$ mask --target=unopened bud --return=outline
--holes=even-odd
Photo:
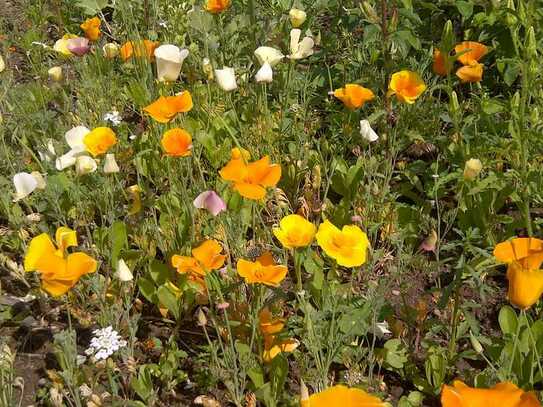
[[[440,48],[441,52],[448,55],[454,47],[456,42],[455,34],[454,33],[452,21],[448,20],[445,24],[443,29],[441,41],[441,46]]]
[[[470,341],[472,346],[476,353],[480,354],[483,353],[484,350],[481,344],[478,339],[474,336],[472,332],[470,330]]]
[[[202,327],[206,326],[207,324],[207,318],[205,314],[201,308],[199,308],[197,315],[198,325]]]
[[[511,104],[514,109],[518,109],[520,105],[520,93],[517,91],[513,96],[511,100]]]
[[[203,72],[207,75],[207,79],[211,81],[214,77],[213,67],[209,59],[208,58],[204,58],[202,62],[202,66]]]
[[[56,66],[49,69],[48,72],[49,79],[53,82],[61,82],[63,78],[63,72],[61,67],[60,66]]]
[[[517,18],[514,14],[509,11],[506,13],[505,20],[507,25],[511,27],[515,26],[517,23]],[[512,11],[516,11],[514,0],[508,0],[506,8]]]
[[[314,190],[318,190],[320,188],[322,179],[321,174],[321,169],[319,165],[318,164],[313,167],[312,176],[312,185]]]
[[[102,49],[105,57],[109,59],[112,59],[116,57],[119,53],[119,46],[115,43],[108,43],[104,45]]]
[[[527,29],[526,39],[526,43],[525,48],[527,57],[530,58],[536,58],[537,56],[537,43],[535,35],[535,31],[533,26],[530,26],[528,30]]]
[[[539,113],[537,106],[534,106],[530,114],[530,120],[533,126],[536,126],[539,122],[540,118]]]
[[[297,28],[301,26],[305,21],[307,17],[307,13],[302,10],[296,9],[297,8],[292,8],[289,13],[289,17],[291,22],[291,25],[295,28]]]
[[[458,100],[457,93],[454,91],[451,92],[450,101],[450,108],[451,112],[455,115],[460,111],[460,106]]]
[[[309,393],[308,389],[303,380],[304,379],[300,379],[300,406],[303,407],[309,407]]]
[[[480,160],[479,159],[471,158],[465,164],[464,172],[463,175],[465,180],[472,181],[479,175],[482,169],[482,164]]]

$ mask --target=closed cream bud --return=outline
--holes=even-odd
[[[202,68],[207,77],[208,80],[213,80],[214,78],[214,70],[212,65],[209,59],[208,58],[204,58],[202,62]]]
[[[297,8],[292,8],[289,13],[289,17],[292,25],[295,29],[301,26],[305,21],[307,17],[307,15],[303,10],[295,9]]]
[[[97,162],[92,157],[86,156],[80,156],[76,158],[75,167],[76,165],[76,171],[77,175],[83,175],[91,173],[97,170]]]
[[[0,72],[4,71],[5,69],[5,63],[3,58],[1,54],[0,57]]]
[[[479,159],[471,158],[465,164],[464,172],[463,175],[465,180],[473,181],[480,173],[482,169],[482,164],[480,160]]]
[[[483,348],[481,344],[478,339],[474,336],[472,332],[470,330],[470,341],[475,352],[479,354],[483,353]]]
[[[111,153],[105,155],[105,157],[103,171],[107,174],[114,173],[118,173],[120,170],[118,165],[115,159],[115,155]]]
[[[104,56],[109,59],[113,59],[114,58],[119,54],[119,48],[118,44],[114,43],[108,43],[104,45],[102,49],[103,49]]]
[[[200,307],[197,314],[198,325],[203,327],[206,326],[207,322],[207,319],[205,314]]]
[[[58,82],[62,81],[63,77],[63,72],[61,67],[60,66],[56,66],[49,69],[48,72],[49,79],[54,82]]]

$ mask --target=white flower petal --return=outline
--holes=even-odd
[[[170,44],[164,44],[155,49],[154,54],[156,59],[158,80],[161,81],[174,81],[178,79],[184,59],[188,56],[189,52],[186,48],[182,50],[177,46]]]
[[[271,83],[273,80],[273,72],[270,64],[266,62],[262,66],[255,76],[256,81],[260,83],[263,82],[267,83]]]
[[[125,282],[132,281],[133,279],[133,275],[131,271],[123,259],[118,260],[117,270],[115,274],[115,275],[120,281]]]
[[[216,69],[215,74],[216,80],[219,86],[225,91],[231,91],[237,89],[237,85],[236,80],[234,69],[229,67],[224,66],[223,69]]]
[[[69,152],[57,158],[55,164],[57,170],[61,171],[73,165],[75,165],[76,161],[76,157],[77,153],[72,150],[69,151]]]
[[[39,189],[45,189],[46,185],[45,179],[43,177],[41,173],[37,171],[33,171],[31,174],[35,179],[37,183],[37,186],[35,186]]]
[[[378,140],[379,138],[376,132],[372,129],[368,120],[361,120],[360,123],[360,133],[362,137],[363,138],[369,142],[374,142]]]
[[[254,53],[261,66],[265,63],[269,63],[272,67],[279,63],[284,57],[281,51],[272,47],[265,46],[261,46],[256,49]]]
[[[87,156],[78,156],[76,159],[76,171],[77,175],[83,175],[88,174],[94,172],[97,168],[97,164],[96,160],[91,157]]]
[[[120,170],[115,158],[114,154],[110,153],[107,153],[105,157],[103,170],[105,174],[114,173],[118,173]]]
[[[83,126],[76,126],[71,129],[65,133],[65,139],[68,144],[72,150],[75,150],[80,152],[85,151],[85,146],[83,142],[84,137],[91,131],[87,127]]]
[[[16,191],[15,196],[13,200],[15,202],[24,198],[34,191],[38,186],[38,182],[35,177],[31,174],[25,172],[21,172],[14,175],[13,179],[13,183]]]

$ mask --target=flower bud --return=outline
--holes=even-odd
[[[300,406],[303,407],[308,407],[309,405],[309,392],[307,387],[302,379],[300,381]]]
[[[107,43],[102,47],[104,55],[106,58],[111,59],[115,58],[119,53],[119,48],[118,44],[114,43]]]
[[[505,18],[506,24],[510,27],[514,27],[517,23],[517,17],[513,14],[509,12],[507,12]],[[506,8],[511,10],[514,11],[516,10],[514,0],[508,0]]]
[[[472,346],[476,353],[480,354],[483,353],[483,348],[481,344],[478,339],[474,336],[472,332],[470,330],[470,341]]]
[[[312,173],[312,186],[314,190],[318,190],[320,188],[322,180],[321,169],[320,165],[316,164],[313,168]]]
[[[208,58],[204,58],[202,62],[202,66],[203,72],[207,75],[207,79],[209,80],[213,80],[214,78],[214,71],[211,63],[209,59]]]
[[[517,91],[513,96],[511,100],[511,104],[512,108],[517,109],[519,108],[520,104],[520,93]]]
[[[536,58],[537,56],[537,43],[535,35],[535,31],[533,26],[530,26],[527,32],[526,37],[526,43],[525,48],[527,57],[530,58]]]
[[[96,160],[91,157],[87,156],[80,156],[78,157],[77,157],[75,162],[76,170],[77,175],[83,175],[88,174],[94,172],[97,168],[97,164]]]
[[[454,91],[452,91],[450,97],[449,107],[451,111],[454,115],[458,114],[460,111],[460,106],[458,100],[457,93]]]
[[[530,114],[530,120],[533,126],[536,126],[539,122],[540,118],[539,113],[537,106],[534,106]]]
[[[471,158],[465,164],[464,172],[463,175],[465,180],[469,181],[473,181],[480,173],[482,169],[482,164],[480,160],[479,159]]]
[[[307,15],[303,10],[295,9],[297,8],[292,8],[289,13],[289,17],[292,25],[295,29],[301,26],[305,21],[307,17]]]
[[[61,82],[63,79],[63,72],[61,67],[60,66],[56,66],[49,69],[48,72],[49,79],[53,82]]]
[[[455,45],[456,41],[455,35],[454,33],[452,21],[448,20],[445,24],[443,30],[441,40],[441,45],[440,50],[447,55],[451,52]]]
[[[104,160],[104,165],[103,169],[104,173],[108,174],[113,173],[118,173],[120,170],[118,165],[115,159],[115,155],[111,153],[107,153]]]
[[[198,325],[202,327],[205,327],[207,323],[207,318],[205,314],[202,310],[200,307],[197,314]]]

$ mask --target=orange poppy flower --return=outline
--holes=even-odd
[[[508,284],[508,299],[514,305],[522,309],[528,309],[537,302],[543,293],[543,270],[539,269],[543,260],[543,241],[535,238],[515,238],[510,241],[499,243],[494,250],[494,255],[498,260],[508,264],[507,274]]]
[[[127,61],[129,59],[133,56],[138,57],[146,57],[146,59],[150,61],[154,58],[154,50],[159,46],[159,42],[156,42],[148,40],[134,42],[130,41],[125,42],[120,48],[119,53],[123,61]]]
[[[458,57],[458,61],[464,65],[470,65],[474,62],[477,62],[487,54],[488,48],[483,44],[477,42],[471,41],[465,41],[460,43],[455,46],[455,52],[458,54],[464,51],[468,51]]]
[[[299,342],[295,339],[290,338],[286,339],[280,339],[277,335],[284,329],[284,319],[280,318],[274,318],[268,307],[264,307],[259,314],[259,327],[264,337],[264,348],[262,357],[265,362],[269,362],[279,354],[283,352],[287,353],[295,350],[299,346]]]
[[[313,394],[307,398],[301,398],[301,407],[319,407],[342,406],[371,407],[384,407],[387,405],[377,397],[371,395],[360,389],[354,388],[349,388],[343,385],[336,385],[321,392]]]
[[[447,76],[448,72],[449,72],[450,68],[448,69],[446,66],[445,59],[442,53],[438,48],[434,48],[433,55],[433,64],[432,68],[434,73],[441,76]]]
[[[182,129],[178,128],[174,128],[169,130],[165,132],[162,138],[161,143],[167,155],[177,157],[185,157],[191,155],[192,143],[192,139],[190,134],[186,131]]]
[[[207,0],[207,2],[205,8],[208,12],[215,14],[222,12],[227,9],[230,5],[231,4],[231,0]]]
[[[55,234],[55,245],[47,234],[43,233],[32,239],[30,243],[24,259],[24,268],[26,272],[35,271],[41,273],[42,288],[47,292],[53,296],[60,296],[64,294],[76,284],[83,275],[96,272],[97,262],[93,258],[82,252],[77,252],[66,255],[66,251],[68,247],[77,246],[77,237],[76,232],[66,227],[59,227]]]
[[[144,108],[144,111],[148,113],[152,118],[161,123],[169,123],[179,113],[191,111],[193,104],[192,97],[189,91],[184,91],[174,96],[162,96],[154,102]]]
[[[267,252],[261,256],[254,262],[249,261],[242,259],[238,260],[237,265],[237,271],[239,275],[245,279],[246,283],[250,284],[259,283],[271,286],[278,286],[281,281],[286,277],[288,271],[286,266],[282,265],[276,265],[270,252]]]
[[[244,197],[253,200],[261,200],[266,196],[266,187],[273,187],[277,184],[281,177],[281,169],[280,165],[270,163],[269,157],[265,156],[259,160],[253,162],[247,163],[245,156],[239,149],[232,150],[232,157],[229,163],[219,171],[220,176],[226,181],[231,181],[234,185],[234,189]]]
[[[334,91],[334,96],[342,101],[347,108],[353,110],[357,109],[361,107],[368,101],[374,99],[375,95],[371,90],[356,84],[348,84],[343,88],[339,88]]]
[[[418,97],[426,90],[426,86],[418,74],[415,72],[404,70],[403,71],[397,72],[392,75],[389,85],[389,90],[386,96],[396,95],[399,101],[410,104],[413,104]]]
[[[537,398],[533,392],[525,392],[512,383],[508,382],[497,383],[494,387],[487,389],[471,388],[461,381],[455,380],[452,386],[444,385],[441,394],[441,402],[443,407],[462,407],[466,406],[473,407],[485,407],[489,406],[512,407],[538,407],[541,405]]]
[[[85,135],[83,139],[83,143],[85,146],[87,151],[91,153],[95,157],[102,154],[106,153],[109,149],[111,147],[117,143],[117,139],[115,134],[113,130],[108,127],[97,127]]]
[[[261,331],[265,336],[279,333],[284,327],[284,319],[280,318],[274,318],[271,312],[267,306],[260,311],[259,316],[259,327]]]
[[[81,29],[85,32],[85,37],[91,41],[97,41],[101,35],[100,26],[102,21],[97,17],[93,17],[93,18],[85,20],[85,22],[80,25]]]
[[[472,62],[468,65],[463,66],[457,70],[456,74],[460,79],[462,83],[473,83],[478,82],[482,80],[483,72],[483,64],[475,62]]]
[[[222,267],[227,256],[221,254],[222,248],[218,242],[214,240],[206,240],[199,246],[193,249],[192,250],[192,257],[176,255],[172,256],[171,260],[172,266],[176,268],[179,273],[186,273],[195,274],[200,276],[204,276],[209,272],[216,270]]]

